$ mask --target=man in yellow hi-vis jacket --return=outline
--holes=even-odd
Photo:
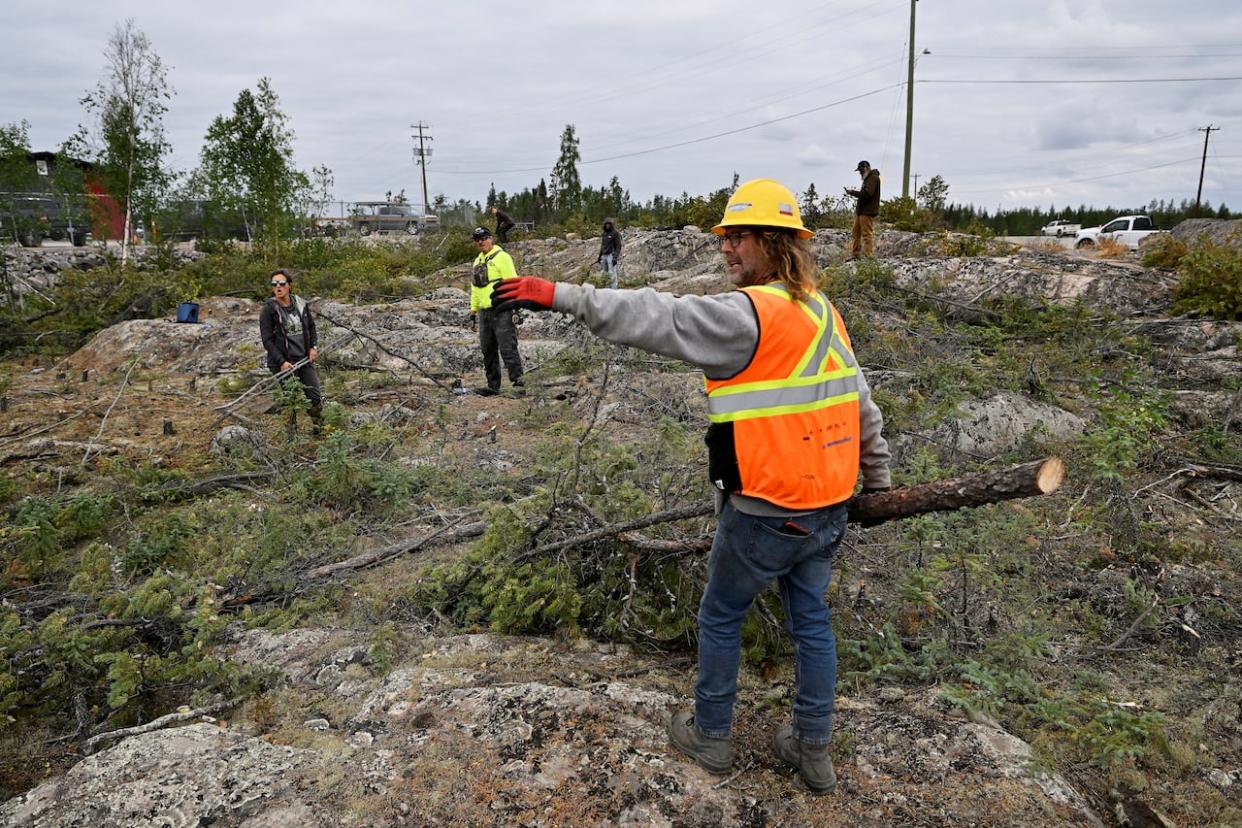
[[[477,390],[480,395],[491,396],[499,392],[501,383],[500,360],[503,359],[511,383],[516,387],[521,387],[523,373],[512,309],[497,311],[492,307],[492,288],[495,282],[517,276],[512,257],[492,240],[491,232],[487,228],[479,226],[471,233],[479,252],[473,264],[471,297],[471,314],[472,326],[477,327],[483,357],[487,388]]]

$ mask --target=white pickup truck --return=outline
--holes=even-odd
[[[1106,239],[1110,239],[1126,246],[1131,249],[1137,250],[1142,239],[1149,235],[1161,232],[1155,228],[1150,217],[1142,215],[1121,216],[1102,226],[1080,229],[1076,235],[1075,247],[1080,249],[1091,247]]]
[[[1055,220],[1041,228],[1040,236],[1055,236],[1059,238],[1063,236],[1071,236],[1077,234],[1081,228],[1080,224],[1072,223],[1067,220]]]

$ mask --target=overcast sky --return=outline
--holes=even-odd
[[[510,192],[534,185],[556,162],[562,128],[572,122],[580,136],[583,183],[600,186],[615,175],[634,198],[709,192],[740,178],[774,177],[801,193],[812,181],[822,195],[856,183],[855,164],[866,158],[883,173],[885,197],[901,192],[909,0],[804,0],[758,4],[728,0],[631,0],[611,3],[322,0],[188,3],[177,0],[71,0],[60,3],[2,0],[0,12],[0,123],[29,120],[33,149],[56,149],[84,118],[78,99],[101,78],[105,42],[115,26],[131,16],[164,60],[175,95],[165,121],[178,171],[195,167],[207,125],[260,77],[269,76],[295,131],[296,162],[305,169],[324,163],[334,171],[336,199],[365,200],[402,188],[421,202],[421,182],[411,158],[411,123],[428,123],[435,151],[428,169],[430,193],[484,200],[490,183]],[[1205,127],[1213,123],[1203,198],[1242,209],[1242,3],[1237,0],[1010,0],[920,0],[918,14],[912,174],[945,176],[952,200],[989,207],[1078,203],[1135,207],[1156,198],[1194,198]],[[1084,83],[1089,81],[1233,77],[1229,80],[1149,83]],[[1061,84],[949,83],[1018,80],[1075,81]]]

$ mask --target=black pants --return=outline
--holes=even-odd
[[[499,390],[501,383],[500,360],[502,357],[511,383],[520,385],[523,370],[517,344],[517,338],[512,309],[498,312],[491,309],[479,310],[479,337],[488,387],[493,390]]]
[[[502,228],[498,228],[496,235],[498,242],[503,245],[507,243],[507,234],[510,228],[506,226]]]
[[[295,377],[299,381],[310,404],[309,414],[314,418],[318,418],[321,410],[322,400],[318,375],[313,363],[308,363],[303,366],[281,381],[283,386],[293,382]],[[269,369],[275,374],[280,372],[280,366],[273,368],[269,365]]]

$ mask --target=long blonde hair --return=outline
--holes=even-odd
[[[789,231],[769,231],[756,233],[760,248],[771,263],[776,277],[785,287],[791,298],[797,301],[807,301],[812,293],[817,290],[821,282],[821,274],[809,241],[798,237]]]

